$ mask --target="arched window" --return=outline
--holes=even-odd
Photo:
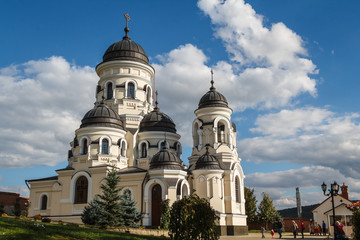
[[[104,138],[102,141],[102,147],[101,145],[102,150],[101,153],[104,154],[109,154],[109,142],[108,140]]]
[[[88,189],[88,181],[86,177],[84,176],[82,176],[78,178],[75,184],[75,203],[78,204],[83,203],[87,203]]]
[[[185,183],[182,187],[182,197],[188,196],[188,188],[186,184]]]
[[[135,88],[134,83],[130,82],[131,83],[128,83],[127,93],[127,97],[130,98],[134,99],[135,97]]]
[[[218,143],[224,143],[225,141],[225,126],[224,124],[219,122],[218,125],[217,129],[218,133],[217,131],[218,137]]]
[[[160,146],[160,150],[164,149],[166,142],[164,141],[162,142],[161,142]]]
[[[88,152],[88,142],[86,138],[85,138],[82,143],[82,150],[81,151],[83,155],[86,155]]]
[[[44,210],[48,209],[47,208],[47,203],[48,199],[47,195],[43,195],[41,198],[41,208],[39,209]]]
[[[112,99],[113,97],[113,85],[110,81],[107,85],[107,98],[105,99]]]
[[[182,152],[182,148],[180,142],[177,142],[175,146],[176,152],[177,157],[180,158],[181,158]]]
[[[147,102],[150,103],[151,103],[151,89],[149,86],[147,89]]]
[[[146,143],[142,143],[141,146],[141,157],[143,158],[147,157],[147,148]]]
[[[126,155],[126,145],[125,141],[122,141],[121,146],[121,156],[125,157]]]
[[[239,203],[240,203],[240,183],[239,178],[237,175],[235,178],[235,188],[236,202]]]

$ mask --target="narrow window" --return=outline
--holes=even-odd
[[[218,125],[218,143],[222,143],[225,142],[225,125],[220,123]]]
[[[47,208],[47,201],[48,199],[46,195],[43,195],[41,199],[41,210],[46,210]]]
[[[121,146],[121,156],[125,157],[126,156],[126,152],[125,141],[122,141]]]
[[[141,148],[141,157],[143,158],[147,157],[147,152],[146,143],[142,143]]]
[[[176,154],[178,158],[181,158],[182,152],[182,148],[180,143],[178,141],[176,144]]]
[[[134,99],[135,97],[135,88],[134,83],[130,82],[131,83],[128,83],[127,95],[129,99],[130,98]]]
[[[82,149],[82,154],[85,155],[88,153],[88,146],[87,139],[85,139],[83,140]]]
[[[151,103],[151,88],[147,88],[147,102],[150,103]]]
[[[160,146],[160,150],[164,149],[165,147],[166,142],[164,141],[162,142],[161,142]]]
[[[88,187],[88,181],[86,177],[84,176],[82,176],[78,178],[75,185],[75,203],[87,203]]]
[[[239,203],[240,203],[240,185],[239,178],[237,175],[235,178],[235,186],[236,202]]]
[[[107,99],[112,99],[113,97],[113,86],[111,82],[107,84]]]
[[[103,139],[102,142],[102,154],[109,154],[109,143],[107,139]]]

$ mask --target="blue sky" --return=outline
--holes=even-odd
[[[360,30],[358,26],[360,18],[358,1],[310,0],[295,1],[281,0],[265,1],[219,0],[183,1],[140,1],[3,1],[0,11],[1,36],[0,41],[0,140],[0,190],[27,193],[24,180],[55,175],[55,170],[66,166],[66,153],[83,116],[93,106],[97,77],[93,68],[100,63],[106,48],[123,37],[125,24],[124,13],[129,12],[131,19],[129,23],[131,39],[140,44],[144,48],[156,70],[156,87],[159,91],[159,108],[175,120],[184,148],[183,161],[188,157],[191,151],[191,124],[198,101],[209,88],[210,69],[214,69],[215,87],[226,96],[234,112],[232,117],[237,126],[238,151],[246,177],[244,185],[255,188],[258,197],[263,191],[270,194],[278,208],[295,207],[295,187],[301,187],[303,205],[321,202],[324,198],[319,188],[324,180],[328,185],[335,180],[349,185],[350,199],[360,199],[360,142],[358,76]]]

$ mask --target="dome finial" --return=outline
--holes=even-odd
[[[216,90],[214,86],[213,87],[214,82],[213,77],[214,73],[212,68],[210,72],[211,72],[211,86],[210,90],[212,91]]]
[[[156,89],[155,93],[156,97],[155,95],[155,108],[153,109],[158,109],[158,92]]]
[[[125,33],[125,37],[124,35],[123,39],[129,39],[130,41],[130,37],[128,35],[129,31],[130,31],[128,27],[128,23],[130,19],[130,17],[128,13],[127,13],[123,16],[125,16],[126,22],[126,27],[124,29]]]

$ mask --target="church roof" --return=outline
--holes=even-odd
[[[110,127],[124,129],[123,124],[118,114],[113,110],[107,106],[106,105],[102,100],[99,104],[85,114],[85,115],[81,122],[82,122],[80,128],[91,126],[95,126]]]
[[[124,30],[125,31],[125,35],[122,40],[116,42],[111,45],[106,51],[103,57],[103,62],[106,62],[116,60],[127,60],[139,62],[148,65],[149,60],[147,55],[144,49],[137,43],[131,40],[132,39],[128,36],[129,30],[126,23],[126,26]],[[131,19],[126,17],[127,21]]]
[[[30,182],[45,181],[49,181],[58,180],[58,176],[54,176],[50,177],[35,179],[27,180],[25,181]]]
[[[199,169],[218,170],[222,169],[218,160],[214,155],[210,154],[208,150],[208,145],[206,148],[206,152],[198,159],[195,166],[195,170]]]
[[[200,100],[198,105],[198,109],[209,107],[224,107],[229,108],[228,105],[227,99],[222,94],[215,90],[217,89],[213,86],[214,82],[215,81],[211,80],[211,86],[209,91],[205,94],[204,94]]]
[[[167,132],[176,133],[176,126],[172,119],[167,115],[165,113],[161,112],[157,105],[157,101],[156,100],[156,105],[153,111],[145,115],[140,124],[139,128],[139,132],[156,131],[162,131]]]
[[[165,143],[165,145],[162,150],[161,150],[156,154],[153,156],[150,162],[150,170],[157,169],[167,169],[178,170],[182,170],[184,169],[181,161],[174,153],[170,152]]]

